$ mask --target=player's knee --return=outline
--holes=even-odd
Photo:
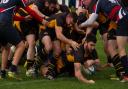
[[[61,52],[61,48],[60,50],[59,48],[55,50],[54,55],[56,56],[60,56]]]
[[[36,44],[34,40],[33,42],[29,43],[29,47],[35,47]]]
[[[45,50],[48,54],[52,49],[52,45],[50,43],[49,45],[45,45]]]
[[[25,50],[25,45],[23,41],[20,42],[20,43],[15,46],[17,47],[24,48]]]

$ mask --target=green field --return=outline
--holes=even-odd
[[[109,68],[106,69],[100,72],[96,73],[97,74],[92,76],[88,76],[87,75],[88,79],[93,79],[97,82],[96,83],[91,85],[82,83],[77,80],[77,79],[65,76],[61,76],[54,80],[47,80],[40,77],[41,78],[36,79],[32,79],[25,77],[25,71],[23,70],[21,71],[21,75],[23,78],[23,80],[22,81],[12,80],[7,79],[5,80],[0,80],[0,89],[115,89],[113,88],[118,89],[127,89],[128,87],[128,83],[122,83],[119,81],[114,80],[110,80],[109,77],[110,74],[114,74],[114,70]],[[106,62],[106,58],[104,53],[103,51],[103,47],[102,43],[101,38],[98,38],[98,42],[96,46],[97,47],[99,56],[101,60],[102,64]]]

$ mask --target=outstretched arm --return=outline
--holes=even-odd
[[[81,72],[81,64],[79,63],[74,63],[75,73],[75,77],[79,80],[85,83],[92,84],[96,83],[94,82],[96,81],[91,80],[87,80],[83,75]]]

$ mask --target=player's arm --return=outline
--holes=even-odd
[[[27,5],[24,9],[34,18],[38,21],[45,25],[47,25],[49,23],[37,13],[28,6]]]
[[[23,21],[25,18],[26,17],[14,15],[13,18],[13,20],[18,21]]]
[[[79,80],[85,83],[87,83],[92,84],[96,82],[92,80],[87,80],[83,75],[81,72],[81,63],[74,63],[75,73],[75,77]]]
[[[16,21],[28,21],[32,19],[33,18],[29,15],[24,17],[25,16],[19,16],[15,14],[13,17],[13,20]]]
[[[18,8],[18,6],[23,7],[23,9],[27,11],[33,18],[45,25],[47,25],[49,23],[37,13],[28,6],[30,5],[27,5],[28,1],[29,0],[17,0],[16,4],[17,6]]]
[[[96,9],[95,7],[94,13],[92,13],[86,21],[79,25],[81,26],[78,27],[87,27],[93,25],[91,24],[95,24],[94,23],[98,17],[98,12],[99,14],[102,4],[102,0],[98,0],[96,4]]]
[[[62,31],[62,27],[58,26],[55,26],[56,35],[58,39],[65,43],[70,45],[74,50],[78,50],[77,49],[79,46],[80,45],[76,42],[70,39],[69,39],[63,35]]]
[[[80,28],[91,26],[94,24],[96,23],[94,23],[98,17],[98,14],[94,13],[91,14],[91,15],[86,21],[79,25]]]
[[[72,40],[67,38],[63,35],[62,30],[63,30],[61,26],[55,26],[55,31],[58,39],[65,43],[70,45],[70,46],[74,48],[74,50],[78,50],[77,49],[79,46],[80,45],[76,42]]]
[[[85,34],[85,31],[83,29],[79,28],[80,27],[76,24],[75,23],[75,28],[74,29],[80,34]]]
[[[37,13],[39,13],[37,14],[43,18],[47,18],[49,17],[40,12],[37,5],[33,4],[31,9],[32,9]]]

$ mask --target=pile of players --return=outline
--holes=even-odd
[[[59,5],[56,0],[0,0],[0,40],[2,60],[1,67],[0,75],[0,79],[3,79],[7,77],[7,73],[9,78],[16,78],[17,80],[18,65],[21,60],[25,60],[26,71],[26,75],[34,77],[39,76],[39,73],[43,75],[46,78],[51,79],[55,79],[59,74],[63,73],[67,73],[72,76],[74,76],[79,80],[85,83],[95,83],[95,80],[89,80],[85,78],[81,71],[81,67],[87,68],[93,65],[98,71],[101,67],[100,62],[95,46],[97,41],[96,34],[98,29],[103,39],[104,50],[106,54],[108,61],[108,65],[113,64],[116,72],[117,77],[119,78],[121,82],[128,82],[128,60],[125,48],[128,38],[128,28],[127,21],[128,17],[127,4],[127,0],[83,0],[83,5],[75,10],[72,10],[68,7],[64,5]],[[23,52],[25,57],[23,58]]]

